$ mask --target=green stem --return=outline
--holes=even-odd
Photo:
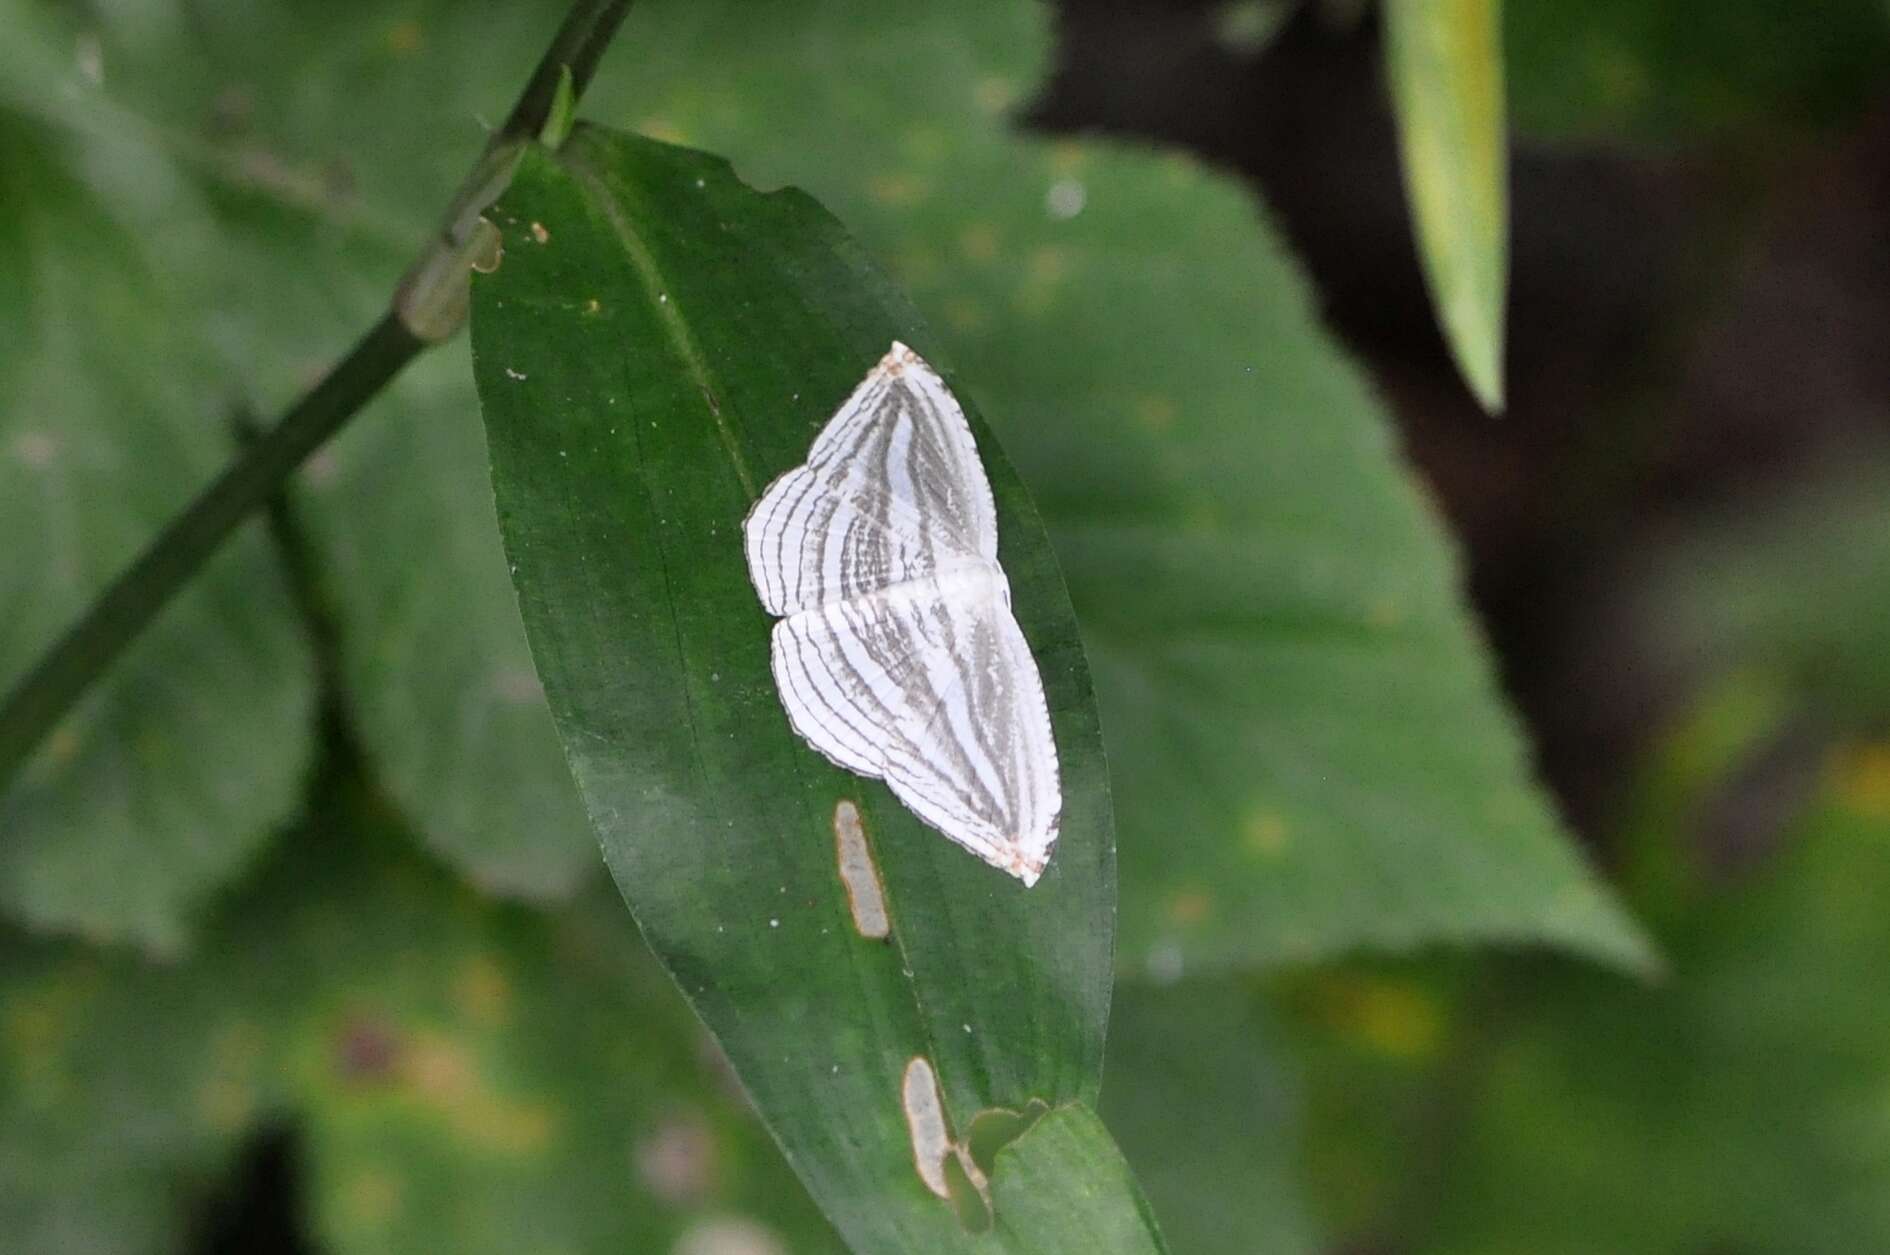
[[[10,693],[0,711],[0,780],[7,779],[92,682],[155,617],[241,522],[276,493],[293,470],[426,346],[389,313],[275,426],[249,446],[105,591]]]
[[[274,426],[241,453],[90,606],[81,617],[21,679],[0,705],[0,786],[9,780],[60,719],[247,517],[279,492],[295,469],[419,354],[455,330],[454,303],[440,295],[456,283],[464,290],[466,264],[475,255],[478,220],[507,184],[517,156],[544,129],[568,75],[568,100],[580,97],[628,9],[630,0],[576,0],[504,123],[494,134],[446,209],[440,229],[402,280],[390,309],[338,364]]]

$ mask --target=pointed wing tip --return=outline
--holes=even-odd
[[[902,374],[909,368],[929,369],[928,365],[918,353],[900,341],[894,339],[889,349],[878,364],[878,370],[895,377]]]
[[[1018,852],[1010,852],[1005,862],[1000,865],[1002,869],[1021,881],[1026,889],[1033,887],[1041,877],[1047,864],[1047,856],[1033,856]]]

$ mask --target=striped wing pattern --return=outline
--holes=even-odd
[[[1038,879],[1056,839],[1061,801],[1056,754],[1040,674],[1010,607],[1009,586],[996,559],[997,537],[994,502],[964,414],[938,375],[907,347],[896,343],[815,439],[807,463],[777,478],[749,513],[743,529],[750,574],[765,609],[782,617],[773,631],[772,659],[777,688],[794,730],[833,762],[860,775],[882,778],[909,809],[946,836],[1031,886]]]

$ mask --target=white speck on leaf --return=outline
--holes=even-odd
[[[1070,178],[1065,178],[1051,185],[1046,194],[1046,209],[1050,216],[1059,220],[1068,220],[1081,213],[1086,203],[1086,189],[1080,181]]]
[[[1161,941],[1151,948],[1147,956],[1146,965],[1150,979],[1159,985],[1171,985],[1178,981],[1183,973],[1184,959],[1180,946],[1173,941]]]
[[[12,445],[14,454],[19,461],[34,469],[42,469],[49,465],[57,454],[59,447],[57,440],[48,434],[36,431],[23,431],[16,436]]]

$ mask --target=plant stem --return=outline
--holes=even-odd
[[[221,475],[161,532],[14,687],[0,706],[0,786],[7,782],[56,723],[215,552],[238,524],[277,494],[297,467],[428,346],[451,335],[458,321],[439,317],[438,292],[450,283],[466,284],[465,269],[480,218],[505,187],[518,154],[542,131],[568,74],[570,100],[581,96],[628,9],[631,0],[576,0],[504,123],[494,134],[448,205],[439,230],[401,281],[390,309],[338,364],[272,428],[241,452]],[[421,323],[413,317],[416,307],[433,315]]]
[[[250,445],[105,591],[9,694],[0,712],[0,779],[7,779],[51,727],[217,549],[238,524],[277,493],[290,473],[426,346],[390,312],[280,422]]]

